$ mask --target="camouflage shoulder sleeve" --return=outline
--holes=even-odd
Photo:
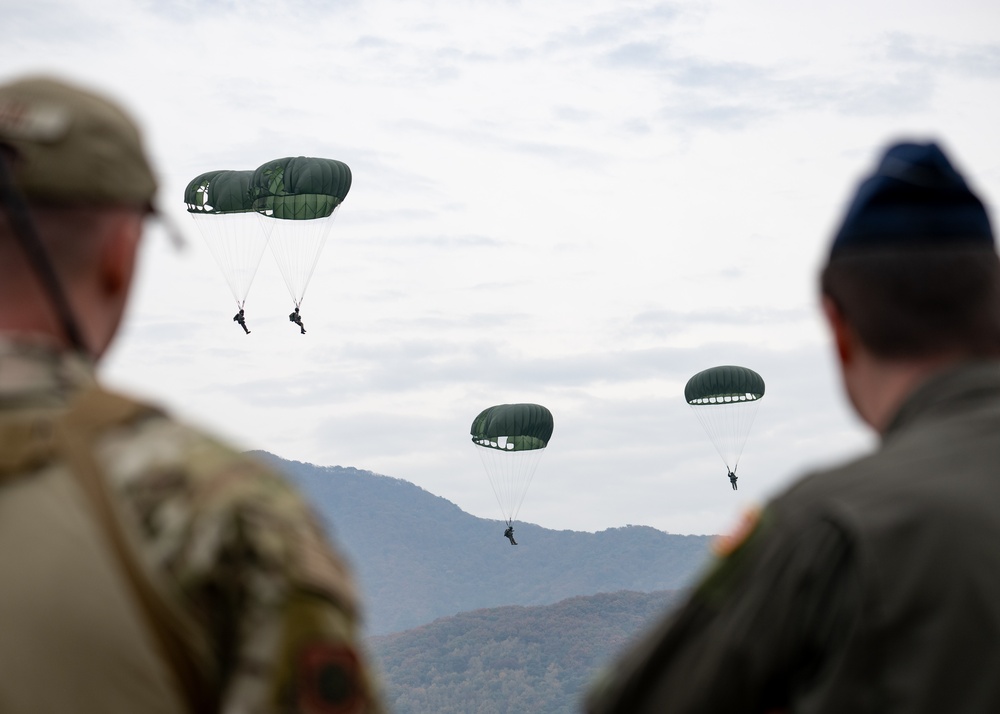
[[[109,432],[98,445],[98,454],[112,487],[119,496],[138,533],[141,556],[153,573],[158,573],[209,641],[223,712],[381,712],[373,675],[360,644],[357,594],[347,567],[329,543],[312,511],[291,485],[256,459],[238,453],[202,433],[155,413]]]

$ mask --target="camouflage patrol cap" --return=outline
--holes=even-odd
[[[15,183],[26,197],[36,200],[75,203],[151,205],[157,186],[138,128],[125,111],[107,98],[51,77],[36,76],[23,78],[0,85],[0,144],[12,150],[11,166]]]

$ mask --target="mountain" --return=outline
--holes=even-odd
[[[552,605],[536,607],[506,607],[461,613],[406,632],[369,639],[369,646],[381,669],[383,688],[389,709],[397,714],[498,714],[530,712],[534,714],[576,714],[582,696],[602,666],[606,665],[625,645],[662,615],[678,598],[677,591],[649,593],[623,592],[571,598]]]
[[[309,497],[356,573],[364,598],[367,634],[378,635],[409,629],[441,617],[471,610],[507,605],[546,605],[574,596],[628,590],[648,592],[684,588],[707,559],[710,536],[672,535],[646,526],[627,526],[594,533],[546,529],[533,524],[517,523],[516,534],[519,546],[511,546],[502,536],[504,522],[478,518],[462,511],[456,505],[404,480],[339,466],[324,467],[283,459],[263,451],[253,453],[286,474]]]

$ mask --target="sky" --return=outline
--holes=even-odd
[[[550,408],[556,426],[518,517],[554,529],[595,531],[632,524],[678,533],[719,533],[802,475],[871,450],[876,442],[849,409],[818,307],[816,276],[850,194],[890,140],[939,141],[996,217],[1000,179],[1000,5],[991,0],[802,3],[795,0],[466,2],[462,0],[252,1],[0,0],[0,82],[27,73],[53,73],[112,95],[138,117],[160,179],[159,205],[188,237],[187,249],[175,251],[163,231],[152,224],[141,254],[138,281],[118,339],[99,367],[107,384],[139,394],[245,449],[263,449],[291,460],[364,469],[410,481],[484,519],[502,517],[468,433],[472,418],[491,404],[533,402]],[[196,174],[215,169],[249,170],[273,158],[302,155],[339,159],[350,165],[354,177],[301,304],[306,336],[287,320],[293,302],[270,255],[265,254],[245,305],[250,336],[232,322],[235,301],[183,202],[184,187]],[[761,374],[768,386],[739,464],[739,491],[730,490],[725,467],[682,395],[690,375],[724,363],[748,366]]]

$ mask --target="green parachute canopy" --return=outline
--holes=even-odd
[[[250,185],[254,171],[245,171],[218,170],[203,173],[190,181],[185,190],[185,200],[188,212],[219,214],[248,212],[254,210],[250,194]]]
[[[286,220],[314,220],[330,216],[348,194],[352,181],[351,171],[347,164],[333,159],[305,157],[287,157],[270,161],[257,168],[253,175],[251,191],[255,209],[268,217]]]
[[[746,367],[727,365],[706,369],[691,377],[685,387],[685,399],[695,413],[719,454],[730,471],[735,472],[765,390],[764,381],[758,373]]]
[[[269,246],[296,307],[300,305],[330,231],[336,212],[351,188],[352,174],[347,164],[333,159],[306,157],[287,157],[267,162],[256,169],[251,180],[250,193],[254,209],[263,217],[269,239]]]
[[[490,407],[482,411],[473,422],[471,428],[472,439],[478,446],[505,451],[522,451],[546,448],[554,427],[552,414],[546,407],[535,404],[504,404]]]
[[[250,192],[253,171],[216,170],[203,173],[191,180],[186,187],[184,198],[187,208],[226,281],[239,307],[243,308],[268,240],[268,236],[259,216],[254,210]]]
[[[764,395],[765,387],[764,382],[759,374],[748,368],[737,366],[718,366],[700,372],[691,377],[685,386],[685,400],[692,405],[723,404],[738,401],[742,402],[760,399]]]
[[[473,420],[470,431],[473,443],[481,458],[493,491],[505,520],[510,525],[519,511],[541,456],[547,446],[552,434],[554,425],[551,412],[545,407],[537,404],[503,404],[486,408]]]

